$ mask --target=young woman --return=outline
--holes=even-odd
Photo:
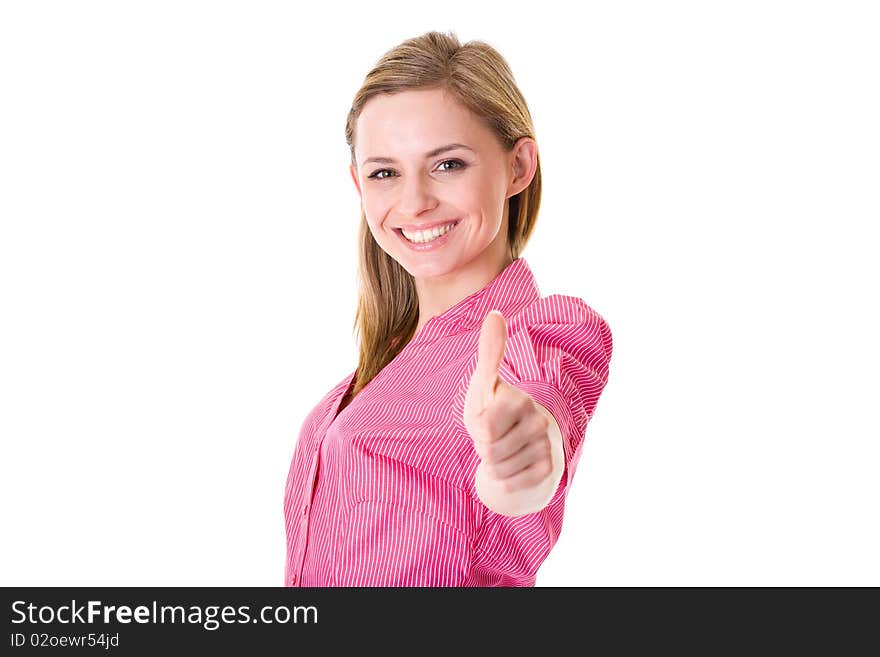
[[[606,321],[580,298],[561,295],[542,296],[521,253],[535,225],[540,201],[540,164],[529,110],[504,59],[485,42],[459,43],[455,35],[431,32],[408,40],[385,54],[368,74],[347,118],[346,138],[351,150],[351,175],[362,202],[359,257],[360,296],[355,320],[359,333],[359,364],[319,402],[303,422],[288,475],[284,505],[287,543],[286,586],[533,586],[538,568],[558,539],[566,501],[587,427],[608,376],[613,341]]]

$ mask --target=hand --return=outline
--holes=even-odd
[[[480,460],[475,477],[476,491],[482,502],[494,512],[511,517],[541,510],[553,496],[563,473],[562,441],[558,426],[552,415],[529,395],[499,378],[499,369],[504,355],[507,336],[506,322],[500,312],[493,310],[483,320],[479,340],[477,365],[469,383],[464,403],[463,423],[471,437]]]

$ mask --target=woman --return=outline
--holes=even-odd
[[[355,97],[345,130],[351,153],[351,175],[362,202],[360,237],[360,295],[355,321],[360,333],[358,366],[321,400],[304,421],[288,475],[284,507],[287,539],[286,586],[533,586],[537,569],[557,540],[562,525],[564,502],[579,458],[586,427],[607,379],[613,339],[605,320],[580,298],[558,295],[542,297],[521,252],[533,230],[540,202],[540,167],[531,116],[504,59],[483,41],[460,45],[455,35],[432,32],[406,41],[382,56]]]

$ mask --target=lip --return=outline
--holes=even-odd
[[[436,227],[440,227],[452,223],[460,222],[460,218],[456,218],[427,224],[417,225],[403,225],[395,227],[397,230],[402,229],[406,230],[408,232],[415,232],[432,229]]]
[[[457,227],[461,220],[454,220],[455,225],[443,235],[432,241],[425,243],[414,243],[409,241],[402,233],[400,228],[393,229],[403,243],[412,250],[420,252],[428,251],[432,251],[442,247],[455,232]],[[438,225],[444,225],[451,222],[447,221]]]

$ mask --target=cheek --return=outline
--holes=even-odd
[[[384,240],[383,229],[381,225],[375,222],[368,217],[367,221],[370,231],[373,235],[376,240],[380,242]]]
[[[388,204],[381,195],[374,194],[370,195],[366,195],[362,198],[362,202],[368,223],[373,227],[380,227],[388,214]]]
[[[481,211],[489,214],[493,214],[498,203],[499,190],[497,180],[489,178],[480,178],[474,180],[465,188],[461,189],[461,200],[467,207],[477,211]]]
[[[392,237],[389,226],[383,224],[383,217],[387,216],[384,214],[377,215],[369,213],[369,210],[365,210],[366,214],[366,219],[369,229],[377,243],[384,245],[389,245]]]
[[[381,222],[384,215],[377,206],[376,203],[364,199],[363,207],[366,220],[371,230],[375,232],[381,228]]]

